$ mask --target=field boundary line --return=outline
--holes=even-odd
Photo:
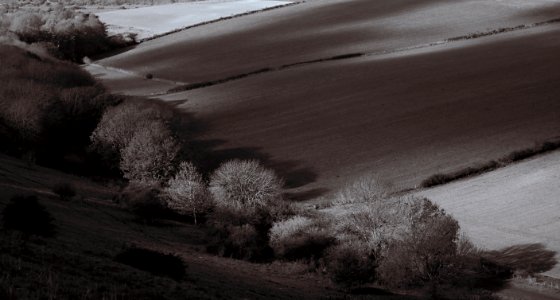
[[[183,31],[190,29],[224,21],[250,15],[261,13],[277,9],[284,8],[301,4],[306,2],[304,1],[295,1],[290,3],[269,7],[262,9],[250,11],[220,18],[203,22],[198,23],[191,25],[183,27],[164,33],[142,39],[137,43],[140,43],[152,40],[166,36]]]
[[[357,58],[377,56],[393,54],[422,49],[432,47],[450,44],[456,42],[470,40],[517,31],[525,30],[537,27],[558,23],[560,23],[560,18],[557,18],[549,20],[535,23],[495,29],[482,32],[477,32],[465,35],[445,39],[433,42],[389,50],[372,51],[349,53],[316,59],[309,60],[286,64],[275,67],[266,67],[240,74],[233,75],[219,79],[200,82],[191,83],[176,87],[168,90],[166,94],[170,94],[198,89],[225,83],[265,73],[280,71],[287,69],[340,60],[348,60]]]

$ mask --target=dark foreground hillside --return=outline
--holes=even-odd
[[[29,165],[24,162],[2,155],[0,159],[0,209],[4,208],[13,195],[37,195],[40,203],[52,214],[57,234],[53,237],[32,237],[25,242],[18,235],[4,231],[0,232],[1,243],[0,260],[0,298],[5,299],[151,299],[295,299],[313,299],[341,295],[330,288],[328,281],[306,272],[304,267],[289,264],[259,265],[241,261],[217,257],[204,253],[205,237],[204,229],[182,223],[167,221],[155,226],[147,226],[136,221],[133,215],[115,206],[110,199],[115,193],[114,189],[101,186],[88,180],[68,175],[49,169]],[[133,246],[178,256],[184,261],[186,267],[184,277],[177,279],[152,274],[116,261],[116,255]],[[68,182],[76,187],[77,195],[71,200],[64,201],[51,192],[51,188],[61,181]]]

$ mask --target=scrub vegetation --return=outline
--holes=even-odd
[[[105,26],[94,14],[82,13],[59,2],[38,1],[37,3],[29,3],[17,2],[0,5],[0,40],[12,43],[22,42],[38,46],[58,58],[80,63],[86,57],[100,54],[106,51],[134,43],[134,37],[120,35],[112,37],[108,37]]]

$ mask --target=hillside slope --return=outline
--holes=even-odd
[[[58,235],[51,239],[33,239],[21,250],[8,248],[18,244],[5,232],[0,232],[0,264],[3,275],[0,279],[0,297],[11,290],[24,299],[52,297],[56,299],[102,299],[205,299],[315,299],[342,295],[332,289],[328,279],[307,273],[304,266],[275,264],[254,264],[242,261],[218,257],[205,253],[206,237],[204,228],[167,220],[158,226],[147,226],[136,221],[132,214],[115,206],[110,200],[115,193],[115,188],[108,188],[88,180],[30,164],[0,154],[0,210],[4,208],[10,198],[15,194],[38,195],[41,202],[54,217]],[[121,251],[131,245],[180,256],[186,263],[186,278],[177,282],[165,277],[158,277],[114,261],[114,257]],[[62,201],[51,192],[52,186],[61,182],[71,183],[79,193],[73,201]]]

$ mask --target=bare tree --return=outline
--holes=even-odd
[[[189,162],[182,162],[179,167],[178,171],[175,176],[168,181],[167,186],[164,190],[165,202],[167,206],[176,212],[184,215],[191,214],[194,219],[194,223],[197,224],[197,215],[208,211],[212,206],[212,202],[207,188],[202,177],[197,171],[195,166]]]

